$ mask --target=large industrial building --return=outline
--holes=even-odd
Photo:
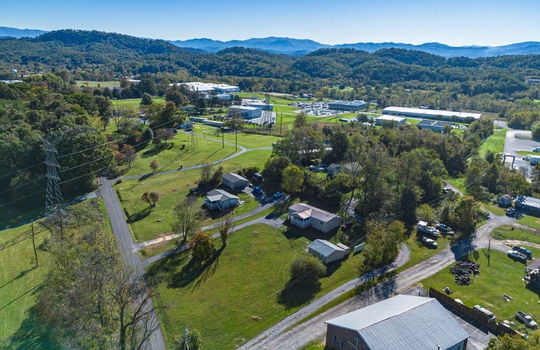
[[[187,83],[170,84],[173,85],[182,85],[186,86],[189,90],[197,92],[201,94],[209,94],[213,93],[220,94],[228,94],[234,92],[239,92],[240,90],[239,86],[234,86],[226,84],[221,84],[198,82],[185,82]]]
[[[380,126],[400,126],[405,124],[406,123],[406,119],[405,117],[390,115],[382,115],[380,117],[376,118],[375,119],[375,125]]]
[[[358,111],[362,109],[366,108],[367,103],[363,101],[360,101],[357,100],[353,101],[336,101],[330,102],[326,105],[328,105],[328,109],[334,110],[345,111]]]
[[[232,116],[239,116],[244,119],[253,119],[258,118],[262,116],[262,109],[256,107],[246,106],[230,106],[229,109],[229,115]]]
[[[407,295],[398,295],[327,321],[326,345],[329,349],[346,350],[466,350],[469,335],[444,307],[436,299]]]
[[[459,122],[469,123],[479,119],[482,115],[479,113],[475,113],[455,111],[451,111],[437,110],[420,108],[416,108],[396,107],[392,106],[383,109],[383,114],[402,116],[406,117],[421,118],[432,119],[447,120]]]

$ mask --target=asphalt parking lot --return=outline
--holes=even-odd
[[[509,154],[515,156],[514,168],[520,169],[524,169],[526,176],[530,178],[532,167],[528,161],[523,160],[524,155],[519,155],[516,151],[532,151],[533,148],[540,147],[540,142],[534,141],[531,138],[531,132],[523,130],[508,130],[506,134],[506,139],[504,149],[504,154]],[[507,162],[511,162],[511,159],[507,159]]]

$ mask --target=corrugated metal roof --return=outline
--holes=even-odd
[[[289,208],[290,211],[298,213],[305,212],[308,210],[311,210],[310,217],[312,217],[318,220],[325,222],[327,222],[337,217],[337,215],[304,203],[298,203],[291,205]]]
[[[233,183],[241,182],[242,181],[249,182],[247,179],[242,176],[235,173],[225,173],[223,176],[223,178]]]
[[[210,202],[221,201],[231,199],[238,199],[240,198],[223,190],[219,189],[213,189],[207,193],[206,197]]]
[[[357,331],[371,350],[408,350],[437,349],[438,345],[442,349],[446,349],[460,342],[469,337],[467,333],[451,316],[447,310],[435,299],[405,295],[398,295],[391,298],[328,321],[328,324]]]
[[[447,117],[468,118],[479,119],[482,115],[478,113],[463,112],[459,111],[452,111],[438,110],[418,108],[414,108],[400,107],[391,106],[383,109],[383,114],[388,113],[392,114],[401,113],[405,115],[409,114],[430,116],[434,117],[438,116]]]
[[[336,251],[342,252],[345,250],[328,241],[319,239],[316,239],[308,245],[308,248],[315,251],[322,256],[327,257],[329,256]]]

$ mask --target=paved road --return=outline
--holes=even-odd
[[[315,339],[323,339],[326,331],[325,321],[387,298],[392,295],[406,291],[413,285],[449,266],[458,258],[475,249],[486,248],[490,245],[494,249],[505,252],[509,248],[501,241],[489,240],[489,232],[500,225],[510,224],[520,226],[514,219],[504,216],[491,215],[493,217],[477,230],[475,240],[471,242],[466,242],[446,248],[430,258],[406,270],[401,272],[391,279],[321,314],[297,326],[292,326],[303,317],[294,318],[291,316],[272,327],[250,341],[240,348],[245,350],[252,349],[298,349]]]
[[[110,181],[103,177],[98,179],[100,186],[100,194],[104,200],[113,233],[115,237],[120,253],[126,265],[134,267],[138,273],[144,273],[144,265],[139,255],[137,247],[133,240],[128,226],[125,219],[124,214],[117,197],[115,191],[112,187]],[[166,348],[161,328],[158,328],[150,337],[145,347],[150,350],[165,350]],[[159,320],[154,312],[153,319],[159,325]],[[153,302],[151,299],[148,308],[153,308]]]

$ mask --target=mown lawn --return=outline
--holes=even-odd
[[[529,215],[525,215],[516,221],[518,221],[520,223],[535,229],[539,229],[540,231],[540,218],[533,216]]]
[[[171,228],[174,220],[173,215],[173,210],[176,204],[184,199],[189,192],[190,188],[195,187],[201,175],[201,169],[195,169],[175,173],[150,176],[144,179],[125,180],[114,186],[120,194],[120,199],[129,216],[133,216],[130,226],[136,241],[144,241],[172,233]],[[225,172],[236,171],[245,167],[257,166],[261,169],[272,151],[261,150],[259,151],[251,151],[225,162],[221,163]],[[160,193],[160,198],[155,208],[150,208],[141,199],[142,194],[148,191],[156,191]],[[257,202],[252,198],[247,198],[242,194],[240,198],[246,202],[235,210],[236,216],[258,207]],[[208,217],[201,220],[201,225],[207,225],[222,220],[222,218],[212,218]],[[201,206],[204,201],[204,193],[198,199],[197,205]],[[212,168],[217,169],[217,165]]]
[[[138,110],[140,106],[141,98],[135,98],[133,99],[115,99],[111,100],[114,108],[126,108],[131,109]],[[165,99],[160,97],[152,97],[153,103],[165,103]]]
[[[199,331],[205,348],[212,349],[232,349],[250,339],[288,315],[298,309],[301,305],[290,305],[287,300],[280,301],[280,294],[289,280],[289,268],[292,261],[303,253],[309,240],[300,234],[284,235],[282,230],[277,230],[264,225],[256,225],[234,233],[231,238],[227,247],[210,266],[199,270],[189,263],[189,253],[170,257],[151,266],[148,273],[152,276],[157,275],[160,280],[158,305],[169,305],[160,314],[169,347],[185,326]],[[353,278],[357,275],[357,271],[359,256],[354,256],[343,262],[340,267],[329,276],[321,279],[321,290],[313,294],[305,294],[306,298],[302,305]]]
[[[517,240],[539,244],[540,244],[540,234],[527,230],[512,227],[507,225],[503,225],[493,230],[491,234],[494,239],[503,240]]]
[[[136,161],[134,161],[125,176],[151,173],[150,163],[155,159],[158,163],[159,167],[157,171],[162,171],[178,169],[184,167],[211,162],[226,157],[235,153],[234,146],[226,145],[223,147],[221,143],[216,142],[199,138],[192,138],[189,133],[179,132],[164,146],[149,145],[144,149],[138,152]],[[161,151],[159,147],[164,147]]]
[[[473,278],[473,282],[468,286],[459,286],[454,281],[454,277],[447,268],[429,278],[422,281],[423,286],[427,288],[432,287],[440,291],[447,286],[453,290],[451,297],[460,299],[469,307],[479,304],[493,312],[499,320],[507,319],[513,322],[515,312],[521,310],[530,314],[536,319],[540,319],[540,307],[538,294],[526,288],[522,279],[524,272],[524,265],[509,258],[502,252],[491,250],[491,263],[488,267],[487,250],[483,249],[473,253],[474,258],[480,265],[480,274]],[[508,302],[503,298],[503,294],[509,295],[514,299]],[[522,330],[525,328],[520,325],[518,321],[515,325]],[[532,249],[534,256],[540,251]]]
[[[85,81],[77,80],[76,82],[77,86],[99,87],[107,88],[120,87],[120,81]]]
[[[493,134],[487,138],[484,142],[480,147],[478,152],[481,157],[484,158],[486,154],[490,151],[496,154],[504,152],[504,146],[506,138],[506,133],[507,129],[495,129]]]

